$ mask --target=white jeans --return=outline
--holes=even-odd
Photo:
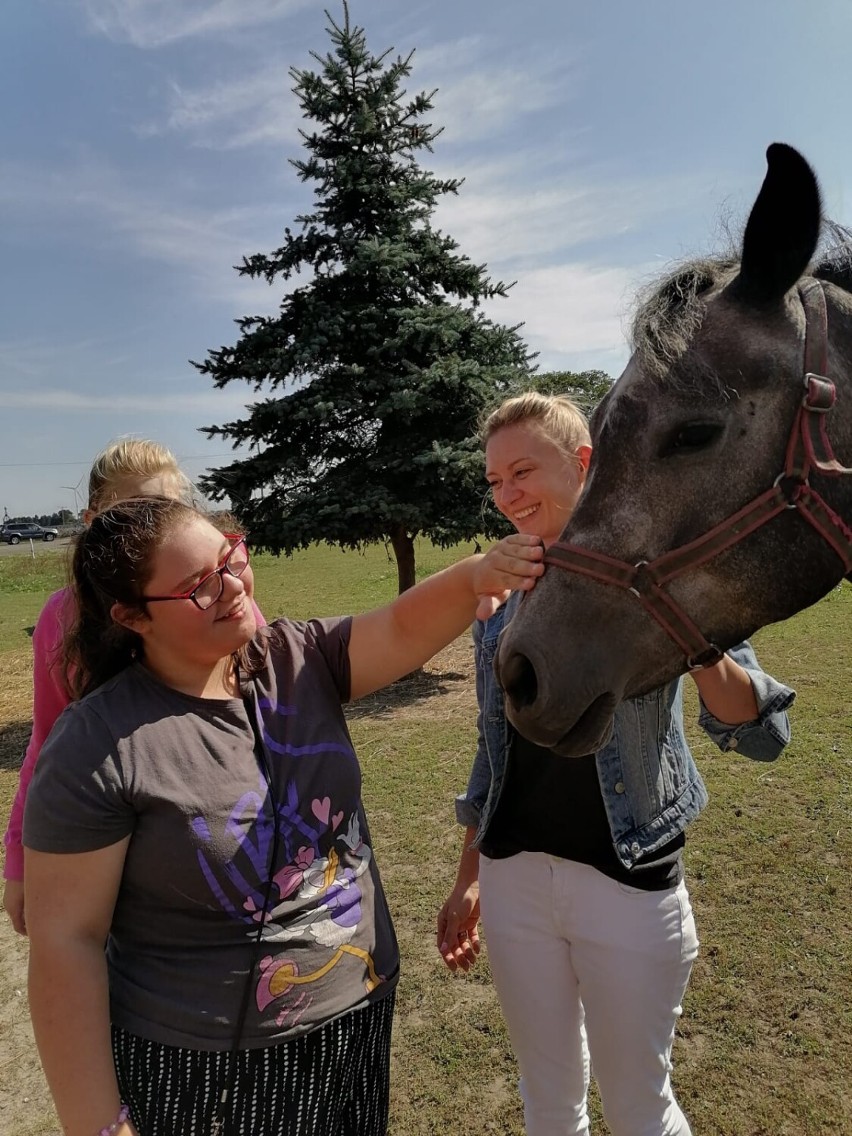
[[[586,1099],[590,1057],[611,1136],[690,1136],[690,1128],[673,1095],[670,1079],[672,1043],[682,999],[699,946],[686,884],[666,891],[644,892],[618,883],[589,866],[539,853],[523,853],[502,860],[480,859],[480,891],[482,919],[494,981],[520,1070],[527,1136],[575,1136],[589,1132]]]

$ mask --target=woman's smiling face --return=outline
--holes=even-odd
[[[495,505],[519,532],[541,537],[546,546],[556,541],[570,518],[583,486],[591,450],[588,445],[580,445],[573,454],[568,454],[531,421],[502,427],[494,432],[486,443],[486,478],[491,488]]]
[[[147,614],[132,619],[133,628],[144,639],[146,660],[152,663],[168,660],[174,665],[211,664],[229,655],[243,645],[254,634],[256,623],[252,604],[253,582],[251,567],[247,566],[238,578],[225,571],[222,576],[222,592],[217,602],[202,612],[189,598],[175,598],[170,601],[148,603]],[[190,589],[204,577],[222,565],[231,548],[231,542],[203,518],[195,517],[186,525],[172,531],[155,553],[152,573],[145,590],[149,596],[175,596]]]

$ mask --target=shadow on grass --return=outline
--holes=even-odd
[[[9,722],[0,727],[0,771],[14,771],[20,769],[32,728],[32,720],[28,718]]]
[[[449,693],[452,689],[452,684],[468,681],[469,676],[461,672],[449,671],[436,673],[419,670],[372,694],[361,699],[346,708],[346,715],[348,719],[380,718],[392,714],[400,709],[412,706],[431,698]]]

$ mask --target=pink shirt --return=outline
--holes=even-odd
[[[33,677],[33,728],[19,776],[19,785],[12,807],[4,841],[6,851],[3,875],[5,879],[22,880],[24,863],[22,841],[23,816],[26,797],[40,751],[55,722],[70,700],[64,686],[64,676],[58,659],[65,633],[73,623],[75,615],[70,588],[65,588],[51,595],[40,614],[33,633],[34,672]],[[258,626],[266,625],[266,621],[256,604],[253,604]]]

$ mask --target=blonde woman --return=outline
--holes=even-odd
[[[528,1136],[577,1136],[588,1133],[589,1055],[612,1136],[688,1136],[691,1129],[674,1096],[670,1078],[672,1043],[698,942],[682,865],[685,829],[706,804],[707,794],[684,737],[680,680],[618,708],[612,741],[600,752],[576,759],[560,758],[515,734],[508,722],[492,664],[500,632],[517,606],[513,596],[490,620],[474,627],[480,739],[466,792],[457,801],[457,819],[467,829],[455,886],[438,915],[437,944],[450,970],[468,970],[477,959],[480,906],[494,981],[518,1061]],[[585,417],[568,398],[529,393],[508,400],[483,423],[486,474],[495,505],[519,532],[537,537],[545,547],[558,539],[582,491],[592,453]],[[710,670],[693,672],[701,701],[700,724],[721,748],[761,760],[773,760],[790,738],[786,712],[794,693],[761,671],[749,644],[741,644]]]
[[[341,705],[384,686],[420,665],[464,630],[477,613],[486,618],[513,588],[529,589],[543,569],[535,542],[516,535],[423,581],[383,608],[357,615],[296,622],[283,618],[257,632],[252,602],[253,577],[244,539],[223,534],[186,505],[161,499],[123,502],[97,515],[75,549],[74,592],[80,617],[72,638],[76,702],[66,710],[46,743],[27,801],[24,829],[30,958],[30,1004],[39,1052],[66,1136],[211,1136],[384,1136],[387,1120],[390,1035],[400,956],[375,861],[361,795],[361,774]]]

